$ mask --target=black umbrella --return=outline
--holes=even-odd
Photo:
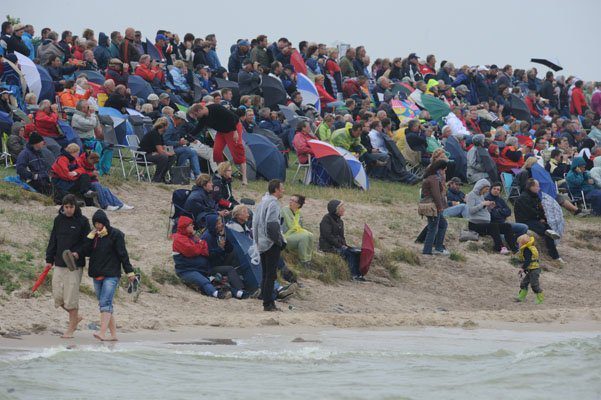
[[[273,77],[267,75],[263,75],[261,85],[265,106],[273,110],[278,109],[279,104],[285,104],[287,99],[287,94],[281,82],[277,79]]]
[[[214,78],[214,80],[216,84],[218,89],[228,88],[232,90],[232,104],[234,107],[238,107],[240,98],[239,87],[237,82],[227,80],[219,78]]]
[[[527,121],[531,121],[531,114],[527,106],[524,101],[517,96],[512,94],[509,100],[509,106],[511,115],[520,120]]]
[[[546,66],[556,72],[557,72],[563,69],[563,68],[559,63],[557,60],[552,61],[547,59],[532,58],[530,61],[534,63],[537,63]]]

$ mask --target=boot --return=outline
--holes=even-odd
[[[528,293],[528,290],[526,289],[521,289],[518,294],[517,298],[516,299],[517,302],[523,302],[525,299]]]
[[[544,293],[542,292],[536,294],[536,298],[535,303],[538,304],[542,304],[544,300]]]

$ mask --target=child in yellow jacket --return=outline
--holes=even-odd
[[[517,241],[519,246],[519,259],[522,263],[522,267],[524,275],[521,282],[518,296],[516,300],[520,302],[524,301],[528,293],[529,284],[536,295],[536,304],[541,304],[544,299],[544,295],[539,283],[539,279],[541,271],[539,260],[539,253],[537,249],[534,245],[534,237],[525,234],[518,237]]]

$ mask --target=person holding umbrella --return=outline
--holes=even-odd
[[[90,231],[89,221],[81,212],[74,195],[68,194],[62,200],[62,206],[54,220],[53,226],[46,251],[46,270],[55,266],[52,277],[52,290],[55,307],[61,307],[69,314],[69,324],[67,329],[60,338],[66,339],[73,338],[73,334],[82,318],[78,313],[79,303],[79,288],[85,264],[85,260],[82,251],[86,237]]]
[[[111,226],[106,213],[102,210],[97,210],[94,214],[92,220],[95,229],[88,234],[83,245],[83,254],[89,257],[89,266],[88,275],[93,278],[94,288],[99,304],[101,325],[99,332],[94,334],[95,338],[102,341],[117,341],[116,332],[116,324],[113,312],[113,298],[121,276],[121,267],[127,274],[129,282],[133,282],[136,278],[125,244],[125,236],[121,231]],[[108,327],[111,335],[109,339],[104,338]]]

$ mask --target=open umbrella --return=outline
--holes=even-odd
[[[365,170],[362,163],[351,153],[344,149],[339,147],[335,147],[343,156],[347,162],[353,176],[354,181],[357,186],[364,190],[369,190],[369,181]]]
[[[509,107],[511,115],[520,120],[525,121],[531,121],[531,114],[527,106],[524,101],[517,96],[511,93],[509,100]]]
[[[533,58],[529,61],[536,63],[546,66],[556,72],[557,72],[563,69],[563,67],[562,67],[557,59],[549,59]]]
[[[148,55],[150,56],[152,60],[160,61],[164,61],[155,45],[150,42],[148,38],[146,38],[146,50]]]
[[[421,97],[423,105],[430,114],[432,120],[436,121],[440,125],[444,125],[443,118],[446,117],[450,112],[450,107],[446,103],[439,99],[431,95],[424,94],[423,93]]]
[[[317,111],[321,113],[321,107],[319,95],[315,86],[313,82],[305,74],[301,73],[297,73],[297,90],[301,93],[303,100],[301,105],[310,105],[314,106]]]
[[[417,117],[417,113],[419,112],[419,109],[413,102],[404,100],[392,100],[391,105],[393,110],[401,122],[401,123]]]
[[[125,146],[127,145],[126,136],[134,134],[133,127],[128,120],[128,116],[123,114],[119,111],[111,107],[99,107],[98,112],[99,116],[107,116],[111,118],[118,143]]]
[[[92,82],[99,85],[103,85],[105,81],[105,80],[104,76],[100,73],[96,71],[88,70],[84,70],[80,71],[76,71],[74,74],[76,78],[83,74],[87,76],[88,81]]]
[[[315,160],[329,176],[329,177],[336,186],[349,187],[353,185],[354,177],[347,161],[337,148],[328,143],[317,140],[309,140],[309,145],[314,155]]]
[[[399,83],[394,84],[391,89],[391,91],[393,95],[400,94],[400,97],[404,97],[405,98],[409,96],[414,90],[410,85],[404,84],[403,84],[399,82]]]
[[[44,282],[48,274],[52,267],[52,265],[48,266],[46,266],[43,271],[39,276],[32,288],[32,293],[34,293]]]
[[[42,88],[42,84],[40,74],[36,66],[31,59],[18,52],[15,52],[20,66],[21,71],[23,74],[29,88],[36,96],[39,99]]]
[[[55,99],[55,91],[53,81],[50,75],[46,69],[40,65],[36,65],[36,69],[38,70],[40,76],[41,82],[41,89],[40,94],[38,97],[38,102],[45,100],[49,100],[54,103]]]
[[[232,104],[235,108],[239,105],[240,96],[238,83],[236,82],[223,79],[219,78],[214,78],[214,80],[216,84],[218,89],[228,88],[232,90]]]
[[[234,253],[238,260],[239,266],[237,269],[243,280],[245,290],[251,292],[260,287],[262,276],[262,270],[260,260],[257,256],[259,254],[253,254],[253,241],[243,233],[227,228],[226,229],[226,236],[228,241],[233,244]]]
[[[131,91],[131,95],[139,98],[145,100],[147,99],[149,95],[154,93],[154,91],[149,83],[139,76],[135,75],[129,75],[128,80],[128,87]]]
[[[244,141],[251,151],[255,161],[257,174],[266,179],[266,180],[277,179],[285,182],[286,174],[286,164],[284,156],[272,142],[264,136],[257,134],[244,132],[243,137]]]
[[[264,136],[274,144],[280,152],[285,150],[285,146],[283,140],[271,130],[255,127],[252,133],[257,134],[263,135]]]
[[[262,78],[261,87],[263,95],[265,106],[273,110],[280,104],[285,104],[287,98],[287,94],[281,82],[277,79],[268,75],[264,75]]]
[[[367,224],[364,224],[364,230],[362,240],[360,260],[359,268],[362,275],[366,275],[368,273],[369,269],[374,257],[374,242],[373,235],[371,230]]]

